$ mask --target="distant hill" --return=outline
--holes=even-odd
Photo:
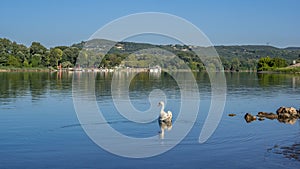
[[[258,59],[261,57],[267,57],[265,56],[274,57],[278,57],[283,58],[289,61],[298,59],[300,56],[300,47],[281,48],[277,48],[272,46],[266,46],[260,45],[262,46],[256,45],[244,45],[242,46],[215,46],[216,49],[220,57],[221,56],[227,58],[237,57],[240,58],[254,58]]]
[[[290,50],[300,50],[300,47],[288,47],[286,48],[283,49]]]
[[[189,64],[192,69],[196,69],[203,70],[206,66],[194,52],[196,50],[208,51],[212,49],[211,47],[202,47],[182,45],[177,44],[167,45],[158,45],[145,43],[125,42],[116,42],[105,40],[95,39],[90,41],[72,45],[72,46],[83,47],[89,51],[93,51],[97,53],[108,54],[106,61],[111,66],[117,65],[120,62],[111,62],[110,58],[114,58],[119,57],[119,60],[122,60],[132,53],[146,49],[150,49],[157,48],[162,50],[159,53],[162,58],[170,56],[170,53],[177,55],[180,59]],[[237,45],[233,46],[214,46],[222,62],[224,69],[233,71],[244,70],[255,70],[257,66],[258,60],[263,57],[278,58],[282,58],[286,60],[288,64],[291,64],[293,60],[299,60],[300,56],[300,47],[277,48],[272,46],[262,45]],[[137,60],[130,62],[137,64]],[[160,64],[164,61],[160,60]],[[161,52],[163,50],[168,52]],[[116,54],[118,56],[111,56]],[[176,67],[181,67],[177,65]]]
[[[295,60],[300,58],[300,47],[296,47],[278,48],[272,46],[262,45],[242,45],[240,46],[237,45],[233,46],[215,46],[216,51],[218,52],[219,56],[228,59],[232,58],[253,59],[257,59],[268,56],[272,58],[273,57],[280,57],[285,59],[289,61]],[[185,45],[157,45],[145,43],[125,42],[118,42],[118,43],[111,41],[105,40],[93,40],[88,42],[85,48],[91,48],[96,47],[99,43],[103,44],[103,41],[107,44],[116,44],[114,48],[110,49],[110,53],[118,52],[119,53],[130,53],[138,51],[143,49],[154,48],[159,48],[167,50],[171,52],[178,53],[179,51],[184,52],[190,52],[190,47]],[[71,45],[78,47],[83,47],[83,43],[87,43],[82,41],[82,43]]]

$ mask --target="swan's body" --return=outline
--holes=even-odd
[[[162,100],[160,103],[159,101],[159,106],[161,106],[161,108],[159,120],[162,121],[167,122],[171,122],[172,120],[172,112],[171,111],[165,112],[164,109],[164,103]]]

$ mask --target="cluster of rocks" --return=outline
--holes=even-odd
[[[264,120],[265,118],[273,120],[273,119],[277,119],[279,122],[293,124],[300,118],[300,110],[297,110],[293,107],[279,107],[281,108],[277,109],[276,114],[274,113],[260,112],[256,115],[251,115],[250,113],[246,113],[244,117],[247,123],[249,123],[258,119],[259,120]]]

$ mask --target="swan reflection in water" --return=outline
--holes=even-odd
[[[162,121],[158,120],[159,126],[160,126],[160,130],[161,130],[159,134],[160,138],[160,139],[164,139],[165,130],[168,131],[170,131],[172,128],[172,121]]]

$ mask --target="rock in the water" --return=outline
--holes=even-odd
[[[297,110],[293,107],[280,107],[276,112],[278,116],[283,116],[284,118],[284,116],[288,117],[288,118],[292,116],[292,117],[296,117],[298,114]]]
[[[247,123],[249,123],[255,120],[256,120],[256,116],[251,115],[250,113],[246,113],[244,117]]]
[[[261,118],[265,118],[264,117],[272,120],[275,119],[279,118],[278,117],[278,115],[273,113],[259,112],[257,116]]]
[[[300,116],[299,111],[298,111],[293,107],[280,107],[276,112],[278,116],[278,121],[284,123],[290,124],[294,124],[297,121]]]
[[[278,116],[278,118],[293,118],[298,117],[298,111],[293,107],[280,107],[276,112]]]
[[[227,115],[232,117],[237,115],[233,113],[229,113],[231,114],[229,114]]]

